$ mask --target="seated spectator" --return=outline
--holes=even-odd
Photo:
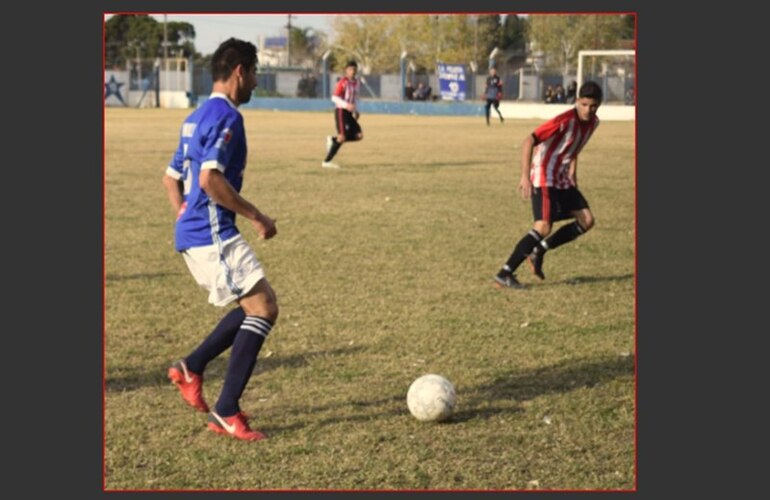
[[[554,88],[550,85],[548,85],[545,92],[545,96],[544,99],[545,103],[554,103],[555,99],[555,93]]]
[[[417,88],[414,92],[413,96],[414,100],[424,101],[428,99],[430,95],[430,87],[427,87],[424,83],[420,82]]]
[[[317,98],[317,88],[318,80],[314,74],[309,74],[306,85],[307,92],[307,96],[311,98]]]
[[[566,99],[565,95],[565,91],[562,85],[560,84],[556,86],[555,92],[555,96],[554,101],[557,103],[564,103]]]

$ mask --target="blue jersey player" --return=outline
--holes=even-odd
[[[236,215],[243,217],[256,231],[261,238],[270,239],[276,234],[275,222],[240,195],[247,158],[247,147],[243,119],[236,106],[248,102],[256,83],[257,48],[251,43],[231,38],[220,45],[213,55],[211,63],[213,86],[211,96],[183,122],[179,146],[163,178],[163,183],[177,218],[175,228],[175,248],[180,252],[196,282],[209,292],[208,301],[218,307],[237,302],[238,307],[229,312],[194,351],[168,368],[168,376],[179,389],[184,400],[199,411],[208,413],[208,428],[215,432],[250,441],[262,440],[266,435],[250,428],[245,414],[240,410],[239,401],[254,368],[258,354],[278,315],[276,297],[255,254],[236,227]],[[223,388],[213,409],[204,401],[202,389],[204,369],[209,362],[232,346]]]

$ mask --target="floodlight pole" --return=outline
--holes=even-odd
[[[405,49],[401,54],[400,59],[401,87],[400,91],[401,101],[405,101],[405,96],[404,94],[406,86],[406,59],[408,54]]]
[[[167,14],[164,14],[163,33],[163,67],[166,77],[168,77],[169,70],[168,61],[168,39]],[[158,73],[159,87],[160,85],[160,77],[161,73],[159,68]],[[164,81],[163,90],[167,90],[167,86]]]
[[[490,53],[488,57],[488,67],[491,68],[496,67],[494,58],[497,55],[499,51],[498,47],[494,47],[492,51]]]
[[[328,59],[331,54],[331,50],[327,50],[322,56],[322,62],[323,60],[322,69],[322,93],[324,98],[327,99],[329,98],[329,82]]]

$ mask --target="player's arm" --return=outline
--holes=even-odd
[[[530,177],[532,154],[535,144],[535,138],[533,134],[528,134],[522,142],[521,147],[521,176],[519,184],[519,190],[522,198],[529,199],[532,192],[532,183]]]
[[[162,182],[166,191],[169,201],[175,214],[179,213],[183,203],[183,180],[172,177],[166,172],[163,177]]]
[[[568,173],[568,178],[573,186],[577,188],[577,156],[574,156],[570,162]]]
[[[355,110],[355,106],[351,103],[346,102],[343,98],[345,90],[345,85],[344,80],[340,80],[337,85],[331,99],[334,103],[337,108],[345,109],[351,112]]]
[[[167,168],[162,180],[163,185],[170,203],[175,214],[179,215],[183,205],[184,199],[183,170],[183,145],[181,141],[170,163]]]
[[[219,205],[234,212],[250,221],[262,238],[268,239],[274,236],[276,232],[275,222],[269,217],[260,212],[254,205],[240,195],[227,180],[222,173],[215,169],[202,169],[199,178],[200,186],[213,201]]]

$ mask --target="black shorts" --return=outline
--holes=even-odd
[[[589,208],[588,202],[577,188],[559,189],[553,187],[543,188],[533,187],[533,191],[531,196],[534,221],[541,220],[552,222],[573,218],[572,212],[575,211]]]
[[[344,135],[346,140],[354,140],[358,139],[357,135],[362,132],[361,128],[356,119],[351,112],[342,108],[335,108],[335,126],[338,135]]]
[[[487,98],[486,102],[487,102],[486,106],[489,107],[489,106],[493,106],[496,108],[500,107],[499,106],[499,100],[495,99],[491,99]]]

